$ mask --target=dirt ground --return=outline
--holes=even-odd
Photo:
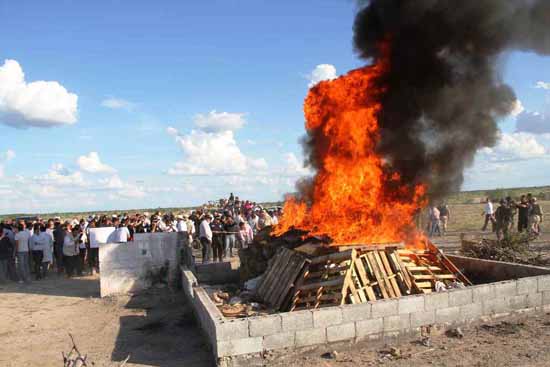
[[[201,335],[181,292],[165,288],[156,288],[143,295],[99,299],[99,277],[93,276],[69,279],[52,275],[49,279],[26,285],[12,283],[0,286],[0,367],[37,366],[62,366],[62,352],[68,352],[72,345],[68,333],[72,334],[80,351],[96,366],[119,366],[130,356],[125,366],[215,366],[205,341]],[[431,337],[427,346],[416,340],[398,345],[381,346],[365,344],[320,347],[298,353],[267,354],[261,364],[274,367],[291,366],[309,367],[318,366],[431,366],[550,366],[550,314],[517,317],[463,328],[464,338],[459,338],[442,335]],[[434,239],[446,253],[456,253],[459,249],[459,233],[451,232],[448,236]],[[546,236],[532,245],[534,250],[550,254],[550,236]],[[327,356],[336,348],[337,355]],[[391,355],[390,347],[398,348]]]
[[[168,289],[154,289],[145,294],[133,297],[99,298],[99,281],[97,276],[68,279],[53,275],[48,279],[27,285],[11,284],[0,287],[0,366],[7,367],[36,366],[63,366],[62,352],[68,353],[72,345],[68,333],[72,334],[81,353],[88,355],[88,360],[96,366],[119,366],[130,355],[129,361],[124,366],[212,366],[213,362],[206,345],[183,298],[182,292],[174,292]]]

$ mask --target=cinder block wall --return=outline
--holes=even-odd
[[[115,294],[134,293],[149,287],[151,283],[148,273],[156,271],[168,263],[169,267],[168,279],[172,282],[178,280],[180,251],[184,237],[177,233],[147,233],[145,234],[136,234],[133,242],[108,244],[101,245],[99,250],[100,270],[100,283],[101,297]]]
[[[206,294],[202,288],[191,285],[197,280],[192,278],[184,271],[184,284],[193,289],[192,303],[201,325],[211,344],[216,358],[258,353],[267,350],[294,348],[345,341],[382,340],[386,338],[407,337],[419,334],[422,327],[436,325],[446,326],[459,325],[477,321],[484,317],[495,317],[504,316],[517,311],[535,311],[550,310],[550,275],[544,275],[475,286],[445,292],[410,296],[394,299],[308,311],[301,311],[227,321]]]

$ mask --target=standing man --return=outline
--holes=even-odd
[[[440,219],[440,212],[436,205],[432,205],[430,208],[430,220],[431,224],[429,236],[431,237],[435,235],[436,231],[440,237],[441,236]]]
[[[518,232],[521,233],[526,230],[528,230],[529,218],[529,212],[530,206],[525,195],[521,195],[520,201],[517,205],[518,209]]]
[[[6,283],[9,278],[8,275],[8,263],[13,253],[14,248],[11,241],[7,235],[4,228],[0,227],[0,284]]]
[[[100,269],[99,268],[99,243],[96,237],[95,231],[91,230],[97,226],[94,220],[88,225],[89,240],[88,263],[90,274],[99,273]]]
[[[531,221],[532,225],[531,230],[537,237],[541,234],[540,223],[542,222],[543,218],[543,213],[541,205],[537,202],[537,198],[533,197],[531,200],[532,204],[531,205]]]
[[[233,256],[233,250],[236,246],[236,235],[239,231],[239,227],[234,221],[233,216],[227,216],[225,221],[224,228],[225,232],[224,255],[230,258]]]
[[[440,207],[439,209],[440,213],[440,218],[441,228],[440,228],[444,236],[446,234],[447,230],[448,221],[450,220],[450,209],[446,203],[443,203]]]
[[[18,227],[18,231],[15,235],[15,242],[17,261],[17,271],[19,279],[19,283],[26,283],[30,282],[29,254],[29,245],[30,235],[28,231],[26,230],[26,226],[24,222],[21,222]]]
[[[212,248],[212,231],[210,227],[210,224],[212,220],[212,216],[209,214],[207,214],[202,222],[201,222],[199,230],[199,235],[200,241],[202,245],[202,251],[203,263],[208,263],[210,260],[210,255]]]
[[[492,225],[492,230],[494,233],[496,229],[495,226],[496,222],[495,218],[495,214],[491,200],[487,196],[485,203],[484,210],[482,214],[485,218],[484,224],[481,230],[484,232],[487,228],[487,226],[489,222],[490,221]]]
[[[54,252],[57,271],[60,275],[63,271],[63,249],[64,239],[66,232],[63,227],[58,216],[55,220],[55,227],[53,232],[54,236]]]

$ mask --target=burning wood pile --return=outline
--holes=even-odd
[[[257,296],[272,308],[281,311],[290,311],[319,308],[347,304],[355,304],[410,295],[444,290],[450,288],[471,285],[470,281],[432,244],[427,243],[424,250],[405,249],[403,244],[374,245],[370,246],[323,246],[325,251],[332,249],[332,253],[316,256],[307,255],[298,247],[296,251],[281,247],[271,261],[257,289]]]

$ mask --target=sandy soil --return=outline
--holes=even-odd
[[[0,287],[0,366],[6,367],[37,366],[63,366],[62,353],[70,351],[72,345],[68,333],[72,334],[81,353],[88,355],[88,360],[93,361],[95,366],[119,366],[129,354],[131,356],[125,366],[212,366],[213,361],[185,302],[181,292],[175,293],[168,289],[154,289],[140,296],[99,299],[99,282],[97,276],[68,279],[54,275],[49,279],[27,285],[11,284]]]
[[[0,286],[0,367],[37,366],[62,366],[62,352],[68,352],[72,346],[68,333],[72,334],[80,351],[96,366],[118,366],[130,355],[127,366],[213,366],[214,362],[210,356],[209,348],[195,323],[181,291],[173,291],[167,288],[153,289],[143,295],[100,299],[98,276],[69,279],[53,275],[48,279],[27,285],[11,284]],[[399,345],[375,346],[364,343],[315,348],[301,353],[267,354],[260,363],[267,366],[298,366],[303,367],[326,366],[458,366],[550,366],[550,314],[514,317],[496,322],[463,328],[464,338],[458,338],[441,335],[432,337],[428,347],[416,340]],[[434,241],[447,253],[455,253],[459,248],[458,232]],[[533,245],[550,254],[548,238]],[[324,355],[334,350],[338,352],[335,358]],[[389,353],[391,347],[399,348],[399,353]]]

